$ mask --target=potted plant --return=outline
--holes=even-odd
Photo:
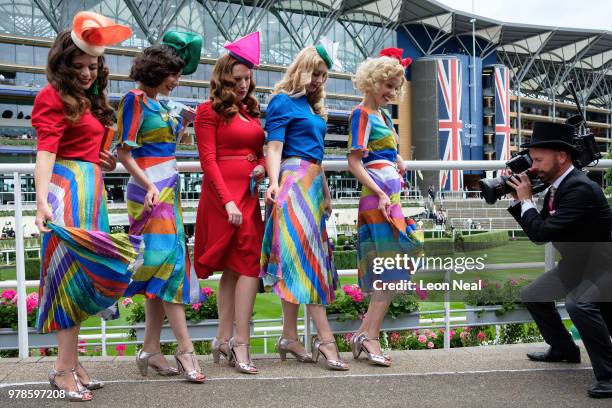
[[[19,349],[17,325],[18,327],[18,314],[17,303],[18,297],[16,291],[8,289],[0,293],[0,349]],[[28,343],[30,347],[51,347],[56,345],[55,336],[49,336],[37,333],[35,328],[38,309],[38,292],[33,292],[26,296],[26,307],[28,327]]]
[[[185,305],[185,313],[190,336],[193,341],[206,340],[211,340],[216,336],[218,327],[218,319],[217,300],[216,295],[211,288],[205,286],[202,291],[207,297],[205,302],[188,305]],[[130,336],[139,341],[144,341],[145,317],[144,304],[135,302],[130,298],[125,298],[121,303],[130,311],[126,319],[133,327],[130,332]],[[166,323],[162,326],[161,337],[161,342],[172,342],[176,340],[170,326]],[[253,333],[253,324],[251,321],[251,333]]]
[[[466,312],[466,319],[469,324],[496,324],[501,323],[505,324],[529,322],[533,320],[530,313],[522,304],[520,300],[521,289],[532,281],[522,277],[518,280],[514,279],[509,279],[502,284],[498,283],[493,284],[486,281],[481,281],[482,290],[469,292],[464,299],[466,309],[473,309]],[[568,316],[563,303],[558,303],[557,307],[562,317]]]
[[[341,291],[336,292],[336,298],[327,308],[327,313],[331,328],[334,333],[344,333],[353,332],[358,329],[364,316],[367,311],[370,299],[370,296],[365,295],[361,290],[358,285],[344,285]],[[396,295],[390,304],[382,324],[382,330],[397,330],[410,328],[419,326],[418,300],[427,298],[427,294],[420,291],[416,293],[404,293]]]

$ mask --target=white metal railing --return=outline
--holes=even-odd
[[[34,164],[0,164],[0,174],[12,174],[14,187],[13,198],[15,212],[16,266],[16,277],[18,317],[19,355],[23,359],[29,356],[26,299],[25,259],[23,221],[22,216],[23,208],[21,179],[22,175],[33,175]],[[504,161],[490,161],[481,160],[477,161],[406,161],[407,170],[451,170],[455,169],[464,170],[496,170],[505,168]],[[450,294],[448,293],[444,303],[445,323],[444,348],[450,348]],[[323,165],[326,170],[335,171],[348,171],[348,162],[344,161],[324,161]],[[178,162],[178,168],[180,172],[201,172],[200,162],[195,161],[191,162]],[[554,266],[554,250],[550,242],[546,247],[545,265],[547,270]],[[612,160],[601,160],[593,169],[599,169],[612,168]],[[112,173],[126,173],[125,168],[120,163]],[[310,324],[306,324],[305,336],[308,341],[311,334]],[[305,318],[308,323],[309,318],[306,312]],[[447,275],[451,271],[445,271]],[[305,344],[309,346],[309,341]]]

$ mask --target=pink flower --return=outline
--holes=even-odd
[[[437,338],[437,334],[436,333],[432,331],[429,336],[430,339],[435,339]]]
[[[486,334],[484,332],[480,331],[479,333],[478,331],[477,337],[481,342],[485,340],[486,340]]]
[[[426,300],[428,297],[428,292],[425,290],[417,287],[415,290],[415,292],[417,295],[421,300]]]
[[[351,296],[353,300],[354,301],[358,303],[362,301],[363,301],[364,297],[362,293],[360,291],[358,292],[353,292],[353,294]]]
[[[426,343],[427,341],[427,337],[424,335],[419,335],[418,338],[418,342],[421,343]]]
[[[201,307],[201,303],[195,303],[191,305],[192,310],[196,310],[196,311],[200,309]]]
[[[203,289],[202,287],[202,292],[208,297],[212,295],[213,294],[213,290],[209,287],[204,287]]]
[[[87,352],[86,343],[84,340],[80,340],[79,343],[78,351],[83,354]]]
[[[451,329],[450,332],[450,338],[453,338],[455,336],[456,332],[456,331]]]
[[[346,343],[350,343],[354,335],[354,333],[346,333],[343,337],[343,338]]]
[[[423,333],[427,336],[428,335],[430,334],[430,330],[428,329],[424,329]]]
[[[350,285],[343,285],[342,288],[345,293],[350,296],[353,297],[353,295],[357,293],[361,293],[361,291],[358,285],[354,284]]]
[[[397,342],[401,339],[401,335],[397,332],[392,332],[389,337],[390,341],[393,342]]]
[[[27,314],[30,314],[35,311],[38,306],[38,294],[35,292],[31,292],[26,298],[26,302]]]
[[[469,333],[465,331],[464,331],[460,333],[460,338],[463,340],[470,335],[469,334]]]
[[[518,282],[514,279],[510,279],[509,282],[511,286],[516,286]]]
[[[418,329],[414,330],[414,334],[417,335],[421,334],[420,333],[420,331],[421,330]]]
[[[8,289],[6,290],[4,290],[0,295],[0,297],[5,299],[9,301],[13,300],[17,295],[16,291]]]
[[[119,344],[115,346],[118,357],[119,356],[124,356],[125,354],[126,349],[126,345],[124,344]]]
[[[434,348],[434,343],[430,341],[430,342],[427,343],[427,347],[430,349]]]
[[[133,298],[127,297],[122,301],[122,305],[126,307],[128,307],[132,304],[134,303],[132,299]]]
[[[41,356],[46,356],[47,352],[46,348],[39,348],[39,352]]]

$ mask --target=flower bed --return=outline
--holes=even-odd
[[[207,297],[205,302],[188,305],[184,305],[187,324],[191,339],[195,341],[202,340],[210,340],[216,336],[218,327],[218,315],[216,295],[211,288],[206,287],[201,290]],[[140,341],[144,340],[145,320],[145,311],[144,304],[136,303],[130,298],[126,298],[121,302],[129,312],[127,320],[133,327],[130,332],[130,337]],[[163,324],[161,334],[161,342],[171,342],[175,341],[175,337],[169,324]],[[251,321],[251,333],[253,333],[254,324]]]
[[[369,305],[370,297],[362,292],[358,285],[344,285],[341,291],[336,292],[336,300],[327,307],[327,313],[331,328],[336,333],[341,333],[353,331],[358,329]],[[404,293],[396,295],[392,301],[388,309],[382,325],[383,330],[387,330],[402,329],[412,327],[418,327],[419,321],[418,306],[418,299],[423,300],[427,298],[427,293],[419,290],[414,293]]]

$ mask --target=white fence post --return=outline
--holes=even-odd
[[[101,355],[105,357],[107,356],[107,341],[106,324],[106,320],[102,318],[101,319]]]
[[[16,262],[17,293],[18,299],[17,303],[18,311],[18,325],[19,357],[24,358],[29,357],[28,333],[27,320],[26,293],[25,261],[24,242],[24,235],[22,213],[21,181],[19,172],[14,172],[14,191],[15,213],[15,230]]]

